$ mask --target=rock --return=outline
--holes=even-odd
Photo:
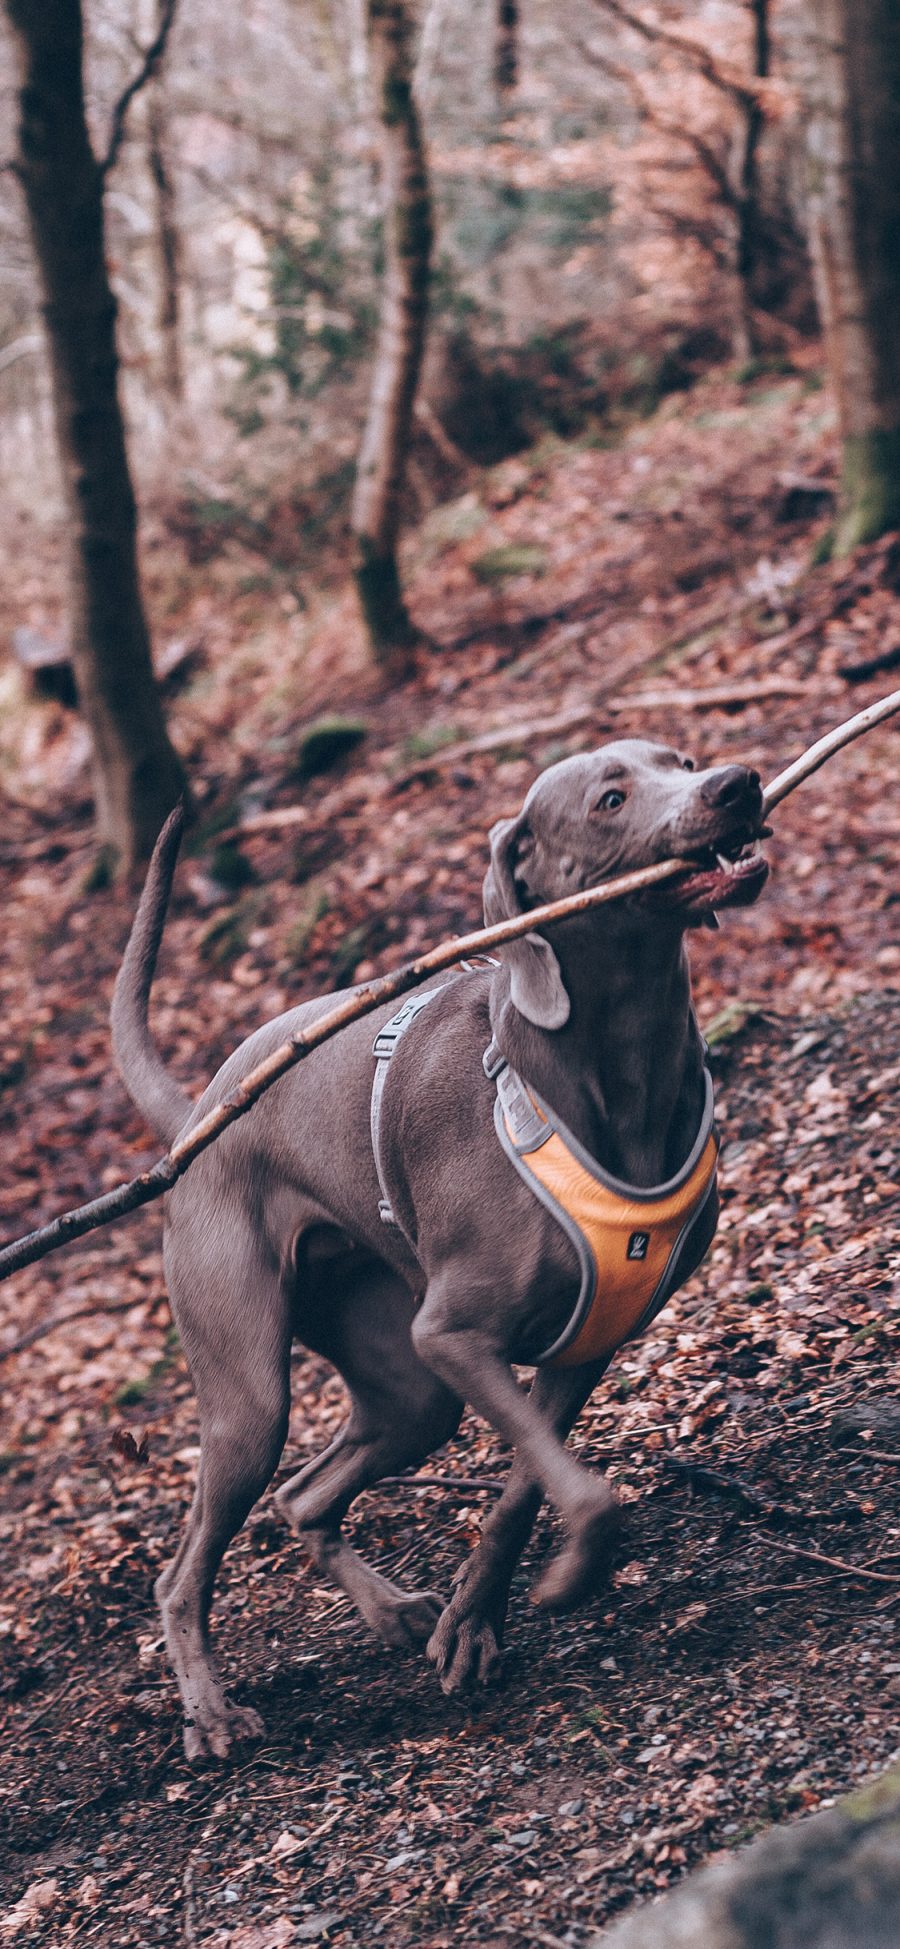
[[[821,478],[810,478],[798,474],[784,473],[778,479],[778,494],[774,504],[775,519],[783,524],[811,519],[834,506],[835,488],[831,481]]]
[[[296,776],[302,780],[330,770],[342,758],[358,746],[367,735],[368,727],[364,721],[334,716],[319,718],[308,728],[301,739],[296,762]]]
[[[729,1858],[721,1859],[690,1877],[683,1887],[589,1939],[588,1949],[808,1949],[897,1949],[900,1908],[900,1768],[899,1764],[829,1809],[789,1827],[772,1830]]]
[[[26,674],[33,694],[42,699],[58,701],[69,709],[77,705],[77,691],[74,674],[68,651],[58,639],[46,637],[42,632],[28,626],[18,626],[12,632],[12,651],[15,659]]]
[[[829,1426],[831,1440],[838,1445],[859,1441],[862,1436],[871,1436],[876,1446],[884,1442],[896,1445],[900,1453],[900,1401],[889,1395],[871,1394],[839,1410],[832,1416]]]

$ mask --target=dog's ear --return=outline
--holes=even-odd
[[[512,1003],[527,1020],[544,1029],[557,1030],[564,1026],[570,1014],[570,1002],[557,958],[549,943],[535,931],[498,950],[510,969]],[[526,816],[521,813],[517,818],[499,822],[490,830],[491,862],[484,882],[483,897],[485,923],[489,925],[514,917],[525,911],[515,880],[515,866],[522,861],[533,841]]]

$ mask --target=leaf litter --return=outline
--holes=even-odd
[[[543,1518],[516,1584],[500,1690],[448,1702],[420,1661],[373,1645],[343,1599],[324,1586],[264,1499],[229,1554],[219,1582],[214,1627],[229,1684],[267,1719],[268,1740],[232,1769],[188,1770],[150,1590],[176,1545],[198,1455],[192,1393],[167,1308],[155,1216],[147,1213],[0,1287],[2,1342],[59,1313],[82,1315],[1,1365],[4,1562],[0,1606],[5,1715],[3,1937],[26,1945],[187,1943],[218,1949],[286,1949],[289,1944],[583,1942],[605,1919],[766,1824],[825,1804],[893,1751],[900,1680],[900,1428],[897,1421],[898,1011],[896,732],[884,726],[778,811],[764,900],[693,947],[698,1009],[712,1036],[722,1136],[723,1225],[707,1264],[640,1342],[622,1353],[582,1419],[574,1444],[613,1476],[627,1512],[627,1535],[610,1589],[576,1617],[550,1621],[525,1601],[554,1528]],[[833,479],[834,434],[803,374],[747,388],[716,373],[604,449],[575,444],[492,470],[473,489],[481,519],[411,539],[407,569],[413,611],[433,641],[415,687],[382,699],[364,669],[356,622],[342,594],[314,605],[295,695],[271,697],[278,628],[210,563],[177,628],[215,645],[215,679],[186,688],[172,715],[199,784],[201,833],[181,868],[156,996],[155,1028],[177,1072],[195,1090],[249,1027],[296,999],[372,972],[477,919],[487,826],[516,805],[538,765],[616,734],[663,736],[709,761],[751,757],[766,777],[854,706],[878,696],[878,673],[849,690],[843,673],[900,642],[900,558],[891,539],[839,565],[807,567],[822,522],[781,520],[777,473]],[[131,906],[123,892],[81,893],[91,834],[72,749],[78,731],[54,705],[31,727],[0,856],[8,922],[0,948],[4,1230],[10,1236],[150,1162],[156,1151],[111,1070],[106,1013]],[[445,1589],[476,1536],[490,1493],[453,1480],[501,1480],[508,1457],[473,1420],[429,1469],[451,1481],[366,1494],[351,1520],[355,1541],[389,1573]],[[343,1387],[319,1360],[297,1355],[288,1469],[326,1444],[344,1418]],[[330,771],[297,783],[301,738],[336,697],[369,734]],[[453,744],[571,710],[575,730],[453,756]],[[253,871],[218,884],[208,866],[226,828]],[[499,549],[543,570],[480,582],[474,564]],[[677,696],[704,688],[744,694],[744,703],[694,710]],[[796,685],[779,700],[747,694],[776,676]],[[662,701],[629,708],[629,685]],[[37,786],[50,779],[51,824]]]

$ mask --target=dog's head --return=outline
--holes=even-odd
[[[696,770],[691,760],[672,748],[639,740],[621,740],[551,767],[534,783],[517,818],[499,822],[491,831],[491,862],[484,885],[484,915],[488,925],[616,876],[675,856],[696,859],[697,868],[672,883],[604,908],[604,927],[616,927],[617,912],[633,924],[635,914],[666,919],[683,927],[700,925],[720,908],[752,904],[761,890],[769,869],[754,845],[763,812],[759,774],[739,764]],[[561,1028],[569,1016],[569,1000],[557,958],[548,941],[536,932],[502,950],[511,971],[511,1000],[525,1017],[545,1029]]]

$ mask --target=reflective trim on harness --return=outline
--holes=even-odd
[[[717,1151],[712,1084],[707,1070],[704,1110],[698,1135],[682,1170],[666,1184],[645,1190],[629,1185],[604,1172],[543,1101],[505,1064],[496,1075],[495,1125],[503,1148],[528,1186],[563,1227],[578,1253],[582,1281],[575,1309],[566,1329],[534,1364],[568,1367],[605,1357],[644,1330],[677,1286],[677,1267],[715,1192]]]
[[[376,1058],[370,1109],[370,1127],[373,1155],[382,1196],[379,1205],[379,1215],[384,1223],[398,1226],[387,1191],[380,1141],[382,1099],[390,1061],[402,1036],[424,1007],[434,999],[449,984],[443,983],[439,987],[410,996],[390,1021],[380,1029],[373,1042],[373,1053]]]
[[[387,1191],[380,1140],[382,1103],[389,1062],[402,1036],[423,1009],[451,984],[444,982],[435,988],[410,996],[392,1018],[380,1029],[373,1042],[373,1053],[376,1059],[370,1107],[370,1127],[373,1155],[381,1193],[379,1215],[383,1222],[401,1229],[392,1208]],[[479,955],[459,962],[464,973],[476,973],[501,965],[493,956]]]

